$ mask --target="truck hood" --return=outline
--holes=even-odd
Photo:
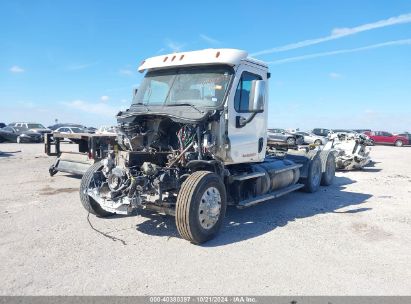
[[[128,110],[119,112],[116,116],[117,120],[121,122],[130,118],[138,116],[163,116],[170,117],[173,121],[190,122],[199,122],[204,120],[208,118],[212,113],[216,111],[215,109],[195,108],[189,105],[171,106],[154,106],[136,105],[132,105]]]

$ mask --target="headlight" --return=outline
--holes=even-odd
[[[20,137],[29,137],[29,135],[25,134],[21,134]]]

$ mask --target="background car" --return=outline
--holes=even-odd
[[[304,142],[304,143],[309,144],[324,145],[328,142],[328,138],[327,137],[319,136],[316,135],[308,132],[297,132],[294,134],[297,134],[303,136]]]
[[[395,135],[407,138],[408,142],[408,144],[411,144],[411,134],[407,132],[406,133],[396,134]]]
[[[42,134],[39,133],[34,131],[28,130],[25,128],[21,128],[8,126],[1,129],[0,130],[0,141],[7,141],[20,143],[27,142],[42,142],[43,139]]]
[[[9,126],[13,127],[23,128],[42,134],[49,133],[53,130],[51,130],[45,127],[41,124],[40,123],[26,122],[14,122],[9,124]]]
[[[97,134],[103,135],[106,134],[116,134],[116,127],[114,126],[100,126],[100,128],[94,132]]]
[[[82,128],[70,126],[64,126],[55,130],[55,132],[63,133],[68,134],[79,133],[83,133],[86,131]]]
[[[313,134],[319,136],[326,137],[330,134],[331,130],[322,128],[315,128],[310,132]]]
[[[372,131],[363,133],[370,137],[371,141],[375,144],[385,144],[398,146],[398,147],[409,144],[409,142],[408,138],[404,137],[405,136],[393,135],[392,133],[384,131]]]
[[[65,127],[77,127],[82,129],[86,129],[86,127],[80,124],[70,123],[59,123],[52,125],[48,127],[50,129],[54,131],[58,129],[58,128]]]
[[[294,145],[299,144],[303,144],[304,140],[303,136],[298,134],[293,134],[288,132],[284,129],[268,129],[267,134],[268,137],[268,141],[272,142],[285,143],[291,146]]]

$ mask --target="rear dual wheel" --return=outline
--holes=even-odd
[[[207,171],[197,171],[190,175],[183,183],[177,197],[176,212],[175,220],[178,231],[181,237],[195,244],[200,244],[213,238],[218,232],[221,227],[225,215],[226,207],[226,194],[225,187],[219,176],[214,173]]]

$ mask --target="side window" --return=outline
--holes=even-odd
[[[234,99],[234,107],[237,112],[241,113],[248,112],[249,108],[249,104],[250,94],[252,82],[254,80],[262,80],[262,78],[258,75],[253,74],[248,72],[243,72],[237,87]]]

